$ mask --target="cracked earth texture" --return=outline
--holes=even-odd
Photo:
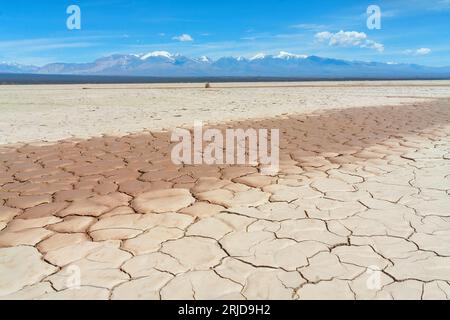
[[[20,144],[0,147],[0,299],[449,299],[450,290],[450,100],[439,99],[434,102],[391,107],[352,108],[262,120],[237,121],[222,127],[248,128],[281,128],[281,167],[277,176],[261,176],[257,167],[209,166],[174,166],[170,159],[171,146],[168,132],[150,132],[119,137],[107,136],[85,140],[68,140],[53,144]],[[69,287],[75,272],[80,274],[80,288]]]

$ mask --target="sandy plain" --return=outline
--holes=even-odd
[[[450,81],[412,82],[273,83],[263,84],[215,84],[208,91],[198,84],[158,85],[3,86],[0,92],[0,299],[450,299]],[[170,129],[181,126],[192,127],[194,120],[202,120],[217,128],[281,128],[280,172],[274,176],[261,176],[258,166],[175,166],[171,161]]]
[[[342,108],[411,104],[428,101],[432,99],[449,97],[450,81],[356,82],[344,82],[256,83],[218,83],[208,90],[203,89],[202,84],[95,85],[3,86],[0,92],[0,144],[36,141],[55,141],[72,137],[87,138],[103,134],[119,136],[146,130],[160,130],[183,126],[192,127],[195,119],[211,123],[236,120],[261,119],[290,114],[310,113],[315,111]]]

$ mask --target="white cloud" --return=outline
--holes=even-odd
[[[327,31],[318,33],[315,36],[316,40],[320,42],[327,42],[330,46],[353,47],[367,48],[376,50],[380,52],[384,52],[384,45],[375,41],[368,39],[367,35],[363,32],[351,31],[342,31],[342,30],[336,33],[332,33]]]
[[[417,50],[416,53],[420,55],[426,55],[430,53],[431,53],[432,50],[428,48],[421,48]]]
[[[405,54],[412,55],[427,55],[431,53],[433,51],[429,48],[420,48],[418,49],[413,49],[415,50],[409,49],[404,51]]]
[[[431,3],[428,1],[418,2],[417,5],[416,9],[426,10],[435,11],[446,11],[450,9],[450,0],[441,0],[437,1],[433,1],[435,2]],[[407,4],[410,5],[410,3]]]
[[[183,35],[173,37],[173,38],[171,39],[176,40],[183,42],[187,42],[194,41],[194,40],[191,35],[187,34],[181,34]]]
[[[291,28],[297,29],[318,31],[318,30],[326,28],[324,25],[317,24],[313,24],[305,23],[306,24],[302,24],[292,25]]]

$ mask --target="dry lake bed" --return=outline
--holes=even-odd
[[[206,90],[202,84],[0,86],[0,299],[450,299],[450,81],[382,81],[374,82],[219,83]],[[278,174],[261,175],[259,165],[175,165],[171,159],[171,130],[180,127],[192,128],[197,120],[221,130],[231,128],[280,129],[280,164]]]

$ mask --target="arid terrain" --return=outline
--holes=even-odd
[[[146,130],[158,131],[183,126],[192,127],[195,120],[213,123],[236,120],[261,119],[284,115],[304,114],[324,110],[358,107],[395,106],[431,101],[436,98],[450,98],[450,81],[356,82],[343,82],[263,83],[213,83],[211,89],[204,90],[204,84],[81,85],[15,86],[1,86],[0,97],[0,145],[19,142],[44,141],[55,141],[73,137],[85,139],[103,134],[121,136]]]
[[[198,84],[168,85],[107,85],[1,86],[0,94],[0,299],[450,299],[450,81],[411,81],[407,82],[345,82],[213,84],[210,90]],[[171,160],[171,130],[177,127],[192,127],[199,119],[218,129],[235,128],[280,128],[280,171],[274,176],[261,175],[259,166],[204,165],[200,166],[174,165]]]

